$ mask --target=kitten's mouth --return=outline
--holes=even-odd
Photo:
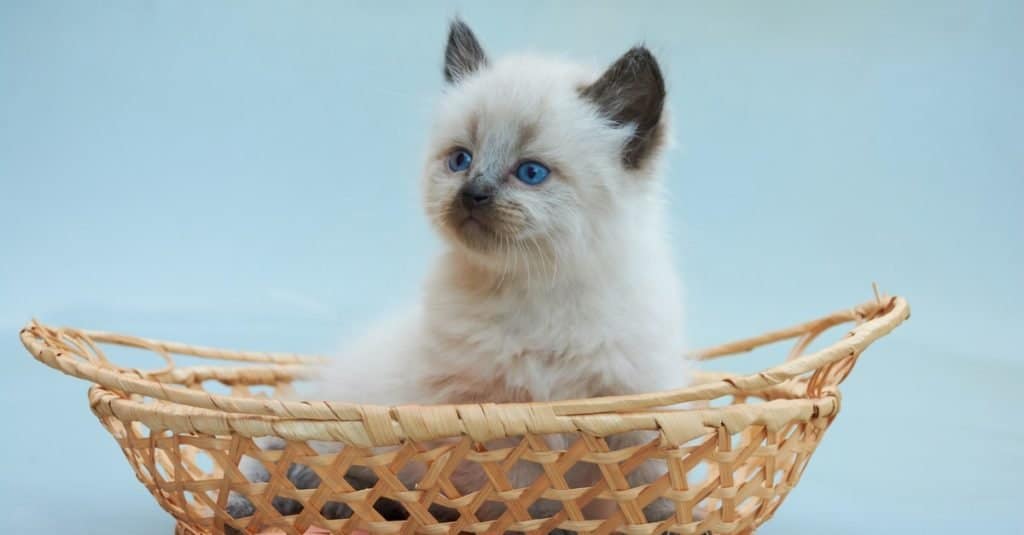
[[[517,240],[518,230],[515,225],[510,225],[509,217],[515,221],[515,216],[522,212],[514,206],[507,203],[497,203],[491,206],[479,207],[466,206],[462,199],[456,197],[444,212],[442,226],[443,232],[447,237],[461,246],[477,253],[491,254],[499,251]]]
[[[458,236],[469,247],[475,249],[488,249],[494,243],[495,233],[493,229],[481,218],[472,214],[468,214],[455,225]]]
[[[481,219],[471,214],[463,218],[463,219],[459,225],[461,229],[473,228],[477,228],[482,230],[487,229],[486,225]]]
[[[481,235],[491,235],[493,232],[487,224],[479,218],[471,214],[465,217],[458,225],[460,231],[464,233],[471,233]]]

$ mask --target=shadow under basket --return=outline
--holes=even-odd
[[[314,377],[323,359],[296,355],[230,351],[71,328],[53,328],[33,321],[19,333],[24,346],[40,363],[93,383],[88,393],[91,409],[115,439],[140,480],[166,511],[178,520],[177,534],[252,533],[548,533],[557,529],[590,534],[749,534],[770,518],[797,483],[814,450],[841,407],[839,387],[863,351],[910,316],[904,298],[877,296],[871,302],[782,330],[704,350],[695,358],[711,360],[787,340],[796,341],[782,364],[749,375],[698,372],[693,386],[676,391],[539,403],[381,407],[329,401],[297,401],[293,383]],[[116,366],[105,355],[117,346],[153,351],[167,362],[162,369],[147,371]],[[484,474],[482,487],[460,492],[449,477],[463,463],[472,463]],[[588,486],[571,488],[564,475],[579,462],[599,466],[600,478]],[[648,484],[631,486],[628,475],[645,461],[665,463],[665,475]],[[805,350],[824,331],[849,322],[855,325],[839,340],[816,352]],[[286,475],[293,463],[307,466],[320,477],[312,488],[297,488]],[[661,497],[675,503],[675,513],[661,522],[649,522],[642,509]],[[237,468],[245,456],[266,466],[270,480],[250,483]],[[632,431],[648,431],[649,442],[612,450],[609,436]],[[535,463],[539,476],[516,487],[507,475],[517,463]],[[231,493],[247,497],[253,508],[248,516],[231,518],[227,505]],[[414,464],[425,472],[416,485],[408,489],[396,475]],[[356,488],[343,476],[354,469],[372,475],[371,484]],[[175,355],[200,357],[211,364],[184,367],[175,364]],[[324,513],[325,503],[344,504],[350,513],[340,519]],[[281,514],[274,505],[285,498],[302,504],[294,514]],[[531,504],[547,499],[547,516],[533,517]],[[341,444],[340,450],[320,454],[320,440]],[[392,503],[401,515],[382,514],[380,502]],[[587,517],[592,504],[604,504],[605,515]],[[275,448],[266,447],[266,436],[280,437]]]

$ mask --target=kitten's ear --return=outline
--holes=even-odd
[[[581,90],[582,96],[596,104],[603,115],[619,125],[631,124],[635,126],[634,134],[625,145],[622,156],[624,166],[634,169],[642,166],[648,156],[652,154],[663,141],[664,129],[660,122],[666,93],[663,78],[657,61],[648,49],[641,45],[631,49],[620,58],[595,82]]]
[[[486,55],[477,39],[470,28],[461,20],[457,18],[451,21],[445,54],[444,73],[445,78],[448,83],[454,83],[489,63]]]

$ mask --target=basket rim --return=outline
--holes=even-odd
[[[172,353],[204,357],[209,359],[269,363],[273,366],[254,369],[254,373],[270,373],[323,362],[321,357],[308,357],[287,353],[241,352],[148,339],[98,331],[55,329],[32,320],[20,333],[21,341],[30,354],[42,363],[66,374],[95,383],[114,393],[134,394],[193,408],[215,411],[238,422],[256,422],[260,417],[307,422],[309,426],[326,422],[363,422],[372,442],[394,443],[394,422],[407,419],[402,428],[420,427],[429,428],[428,436],[438,434],[454,420],[476,419],[513,428],[561,417],[644,411],[689,402],[715,399],[724,396],[754,392],[782,384],[851,357],[855,358],[876,340],[889,333],[909,317],[910,307],[903,297],[893,296],[874,300],[815,320],[756,337],[711,348],[697,353],[697,358],[705,360],[743,352],[774,342],[801,336],[812,338],[826,329],[849,321],[862,321],[844,337],[825,348],[749,375],[728,376],[715,381],[669,391],[574,400],[523,403],[413,406],[392,407],[322,400],[297,400],[263,399],[217,394],[162,382],[153,378],[155,374],[118,368],[77,358],[53,344],[46,336],[78,336],[83,344],[106,343],[145,348],[163,354]],[[846,377],[845,372],[811,397],[838,396],[834,388]],[[182,414],[195,416],[195,410],[182,410]],[[237,368],[240,374],[251,368]]]
[[[528,434],[539,435],[581,433],[603,437],[625,432],[661,430],[672,443],[683,443],[706,434],[710,429],[723,428],[731,434],[753,425],[764,426],[768,431],[775,432],[794,422],[808,422],[814,419],[835,417],[841,407],[838,396],[830,395],[819,398],[776,399],[756,404],[742,404],[702,409],[633,411],[625,413],[610,413],[559,415],[541,411],[474,411],[474,405],[430,406],[401,406],[392,408],[385,419],[366,419],[359,421],[282,418],[223,412],[171,403],[144,403],[94,383],[89,390],[90,407],[97,416],[114,418],[123,422],[139,421],[152,429],[211,436],[279,437],[290,441],[315,441],[336,442],[367,448],[398,445],[408,440],[424,442],[467,436],[480,443]],[[454,409],[453,411],[431,410],[436,407]],[[379,461],[385,463],[391,460],[383,458]]]

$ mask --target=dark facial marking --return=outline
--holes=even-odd
[[[604,115],[619,125],[635,124],[636,132],[623,149],[622,160],[625,167],[632,169],[640,168],[661,143],[664,129],[660,123],[666,92],[662,75],[656,60],[649,50],[641,45],[631,49],[609,67],[597,81],[581,90],[581,95],[596,104]]]
[[[484,180],[477,177],[463,184],[458,193],[463,207],[467,210],[477,210],[488,207],[493,203],[497,190],[497,184]]]
[[[471,30],[464,22],[457,18],[451,22],[445,55],[444,72],[445,80],[449,83],[455,83],[488,63],[487,57],[480,44]]]
[[[481,137],[480,132],[480,118],[477,113],[473,113],[470,117],[468,123],[469,141],[472,147],[479,146],[479,141]]]
[[[517,150],[520,152],[528,145],[534,141],[537,136],[538,130],[538,126],[534,123],[526,123],[519,126],[519,134],[517,142]]]

